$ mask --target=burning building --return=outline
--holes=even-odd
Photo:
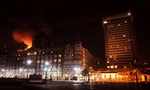
[[[13,35],[14,40],[19,43],[22,43],[27,46],[26,47],[25,49],[28,49],[32,47],[32,45],[33,37],[31,33],[27,32],[21,32],[17,31],[19,32],[15,31],[17,32],[13,32],[12,37]]]

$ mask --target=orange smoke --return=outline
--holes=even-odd
[[[14,40],[15,40],[19,43],[23,43],[28,46],[25,48],[28,49],[32,47],[32,35],[30,33],[24,32],[13,32],[13,36]]]

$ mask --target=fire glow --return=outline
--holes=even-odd
[[[24,43],[27,47],[24,49],[26,50],[32,47],[32,35],[30,33],[24,32],[13,32],[13,36],[14,40],[15,40],[19,43]]]

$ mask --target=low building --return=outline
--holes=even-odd
[[[37,49],[30,48],[32,49],[25,50],[21,50],[17,51],[16,59],[18,62],[17,66],[18,66],[17,70],[22,69],[20,72],[22,71],[23,73],[21,74],[21,73],[18,75],[26,74],[27,75],[24,75],[25,78],[29,76],[29,75],[34,73],[39,74],[40,74],[44,77],[42,78],[51,78],[55,80],[58,79],[60,79],[62,76],[63,70],[62,72],[63,64],[63,49],[61,48],[44,49],[39,49],[35,48]],[[24,69],[27,72],[25,73],[23,72]]]
[[[63,69],[64,75],[63,74],[64,79],[69,80],[75,78],[73,77],[77,77],[77,79],[83,78],[82,73],[82,72],[84,69],[89,67],[90,66],[89,63],[92,64],[92,62],[96,61],[94,60],[94,56],[87,50],[89,49],[84,48],[81,41],[77,41],[72,44],[70,44],[66,45],[64,55],[64,65]]]

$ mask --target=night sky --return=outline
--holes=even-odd
[[[92,0],[88,1],[88,0],[83,1],[81,0],[80,1],[74,0],[76,1],[69,0],[65,1],[61,0],[52,0],[54,1],[48,0],[29,0],[29,2],[26,0],[16,0],[16,2],[11,1],[7,2],[1,3],[0,14],[0,30],[1,28],[0,35],[0,42],[3,43],[5,42],[10,43],[10,47],[13,47],[13,44],[17,45],[16,44],[11,35],[12,32],[18,30],[18,31],[22,30],[26,32],[30,32],[34,34],[34,35],[43,34],[43,37],[45,37],[51,42],[58,42],[59,45],[63,45],[74,40],[76,40],[80,35],[80,38],[83,42],[84,46],[90,50],[93,54],[101,59],[104,59],[104,35],[102,26],[101,19],[103,16],[107,16],[119,13],[128,11],[129,9],[133,11],[134,12],[135,24],[135,30],[137,34],[137,39],[138,51],[140,52],[140,56],[146,58],[146,59],[150,58],[150,40],[149,29],[150,31],[149,23],[150,15],[148,10],[149,8],[145,1],[143,0],[98,0],[96,1]]]

